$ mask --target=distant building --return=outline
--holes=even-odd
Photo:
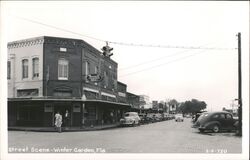
[[[152,103],[150,103],[150,99],[149,96],[145,95],[139,95],[140,99],[140,108],[146,108],[144,109],[148,108],[152,108]]]
[[[70,126],[94,125],[118,122],[123,112],[131,107],[126,101],[126,85],[117,81],[117,70],[118,64],[108,56],[106,56],[83,40],[64,38],[43,36],[39,37],[21,40],[8,43],[8,61],[7,65],[8,73],[8,126],[54,126],[54,115],[58,110],[64,116],[66,110],[70,111]]]
[[[156,110],[158,110],[159,107],[158,102],[159,101],[152,101],[152,108]]]
[[[127,92],[127,103],[130,104],[132,109],[136,109],[139,110],[140,108],[140,96],[134,94],[129,92]]]

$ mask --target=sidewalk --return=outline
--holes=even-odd
[[[81,127],[62,127],[62,132],[66,132],[83,131],[89,131],[102,130],[106,129],[115,128],[121,125],[119,124],[121,123],[117,123],[115,124],[111,124],[101,125],[90,127],[91,126]],[[27,131],[44,132],[57,132],[56,128],[54,127],[32,127],[16,126],[11,126],[13,127],[8,127],[9,132],[10,130],[15,131]]]

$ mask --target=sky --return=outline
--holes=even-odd
[[[81,39],[87,42],[99,50],[105,45],[105,41],[110,41],[109,45],[114,49],[112,59],[118,63],[118,80],[126,84],[128,91],[138,95],[143,94],[148,95],[151,100],[158,100],[175,99],[179,102],[195,99],[207,102],[208,111],[222,110],[223,107],[230,108],[232,101],[237,98],[238,94],[237,49],[237,39],[236,34],[241,31],[242,37],[242,45],[243,91],[243,100],[247,100],[249,96],[247,89],[249,80],[249,6],[248,2],[175,2],[171,1],[151,2],[146,1],[142,2],[83,2],[77,1],[73,2],[65,1],[56,2],[40,1],[36,1],[8,2],[6,1],[1,3],[2,27],[1,29],[3,46],[6,47],[7,42],[28,38],[40,36],[54,36]],[[177,46],[176,48],[158,47],[150,47],[147,45],[160,46]],[[193,47],[214,48],[212,49],[189,49]],[[36,23],[34,21],[44,24],[57,27],[57,29]],[[127,45],[116,44],[117,42],[131,44]],[[188,48],[178,48],[183,46]],[[142,44],[142,46],[135,45]],[[70,31],[75,33],[66,32]]]

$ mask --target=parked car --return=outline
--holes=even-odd
[[[158,122],[163,120],[163,117],[161,113],[156,113],[155,116],[155,120]]]
[[[220,130],[229,131],[236,130],[237,128],[238,120],[233,118],[232,114],[228,112],[224,111],[220,111],[218,112],[206,112],[201,115],[192,127],[194,128],[198,128],[200,132],[204,132],[206,130],[210,130],[216,133],[222,131]]]
[[[152,123],[156,122],[155,116],[156,115],[152,113],[148,113],[147,116],[146,116],[149,122]]]
[[[167,113],[163,113],[163,120],[169,120],[170,119],[170,115]]]
[[[134,125],[139,125],[140,123],[140,118],[137,112],[126,112],[124,115],[124,117],[120,119],[120,121],[121,125],[125,125],[125,126],[129,125],[136,126]]]
[[[176,114],[175,117],[175,121],[177,122],[181,122],[179,121],[183,122],[184,120],[183,115],[181,114]]]
[[[140,115],[139,113],[140,120],[140,124],[146,124],[150,122],[150,120],[145,113],[141,113]]]

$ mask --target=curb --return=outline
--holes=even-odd
[[[98,128],[92,127],[94,128],[86,128],[72,129],[64,130],[66,129],[62,127],[62,132],[73,132],[88,131],[92,131],[103,130],[107,129],[116,128],[120,126],[121,125],[115,125],[116,126],[99,127],[101,128],[96,127]],[[45,129],[39,128],[41,129],[25,128],[19,128],[11,127],[7,129],[9,130],[7,131],[23,131],[28,132],[26,131],[39,132],[57,132],[57,130],[53,127]]]

